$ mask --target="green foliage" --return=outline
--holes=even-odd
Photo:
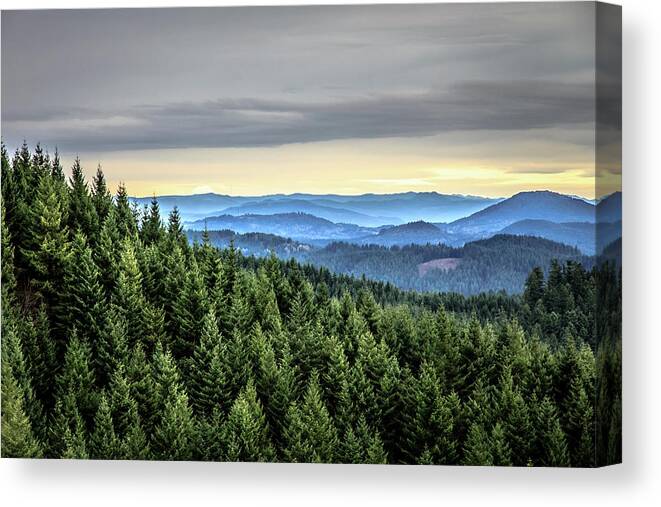
[[[223,459],[227,461],[272,461],[276,455],[269,437],[269,433],[262,407],[257,398],[253,383],[249,383],[236,399],[223,426],[221,432],[222,446],[224,450]]]
[[[588,270],[577,262],[554,262],[540,268],[530,267],[529,240],[521,239],[514,247],[499,237],[466,255],[491,256],[494,248],[507,249],[526,289],[521,297],[489,292],[466,297],[457,294],[404,292],[387,283],[332,274],[330,270],[296,262],[242,256],[232,244],[222,251],[212,246],[209,232],[201,236],[202,243],[189,246],[176,209],[164,228],[156,199],[139,220],[122,185],[113,203],[100,167],[89,191],[78,161],[67,184],[57,158],[22,146],[11,161],[2,148],[2,456],[65,458],[451,464],[515,466],[594,466],[621,461],[621,278],[608,262]],[[385,257],[367,246],[361,262],[387,269],[393,259],[416,261],[448,247],[393,248]],[[468,260],[453,282],[472,293],[470,277],[475,265]],[[341,260],[354,247],[335,245]],[[549,254],[566,260],[568,252],[550,249]]]

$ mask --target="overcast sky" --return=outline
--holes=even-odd
[[[307,191],[352,193],[414,190],[506,196],[523,189],[546,188],[589,196],[594,194],[595,11],[592,3],[386,6],[33,11],[2,12],[2,136],[8,147],[39,141],[52,152],[56,145],[67,162],[79,154],[89,174],[101,163],[111,182],[125,181],[133,195],[213,191],[236,194]]]

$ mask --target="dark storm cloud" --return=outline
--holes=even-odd
[[[59,146],[69,149],[82,144],[91,150],[145,149],[150,148],[227,147],[265,146],[339,139],[428,136],[445,132],[480,130],[520,130],[581,124],[592,121],[592,86],[532,81],[528,82],[461,82],[447,91],[407,94],[394,94],[328,102],[307,102],[287,100],[239,99],[137,106],[129,109],[69,111],[48,110],[42,119],[31,114],[23,119],[18,111],[9,111],[10,124],[18,125],[45,138],[54,139]]]
[[[2,13],[2,128],[5,141],[16,144],[24,138],[79,151],[198,147],[249,147],[344,139],[428,136],[446,132],[522,130],[551,127],[573,127],[594,121],[594,9],[590,3],[554,4],[437,5],[409,6],[51,11]]]

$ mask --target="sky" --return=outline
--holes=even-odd
[[[112,187],[123,181],[133,196],[214,192],[236,195],[303,192],[356,194],[425,191],[505,197],[524,190],[547,189],[591,198],[620,186],[619,109],[597,118],[595,111],[596,35],[594,3],[579,3],[541,3],[150,9],[2,11],[2,137],[8,148],[39,142],[52,153],[56,147],[67,166],[78,155],[89,176],[100,163]],[[604,97],[622,85],[611,60],[600,63]],[[601,163],[603,184],[595,188],[595,160]],[[594,136],[597,121],[609,135]]]

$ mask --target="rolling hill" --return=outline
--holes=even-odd
[[[556,223],[544,220],[522,220],[506,227],[499,232],[503,234],[534,236],[548,239],[557,242],[576,247],[587,255],[594,255],[599,252],[607,245],[621,236],[621,222],[594,223],[582,222]]]
[[[448,243],[447,235],[443,232],[441,228],[433,224],[422,221],[418,221],[402,225],[384,228],[378,233],[352,241],[355,243],[362,244],[370,244],[386,246],[435,243]]]
[[[220,230],[227,229],[240,233],[257,232],[266,233],[308,242],[313,241],[328,242],[332,240],[343,240],[356,238],[378,233],[378,229],[365,228],[352,224],[335,223],[309,214],[299,213],[282,213],[284,214],[260,215],[249,214],[236,216],[230,215],[220,215],[186,223],[187,228],[191,230]]]
[[[622,192],[616,192],[599,201],[596,207],[597,222],[616,222],[622,220]]]
[[[460,232],[464,234],[485,235],[493,234],[514,223],[523,220],[541,220],[558,223],[573,222],[595,222],[595,206],[583,200],[548,191],[536,191],[532,192],[522,192],[462,219],[457,220],[449,224],[448,230],[454,232]]]
[[[331,206],[322,204],[318,201],[292,198],[266,198],[256,201],[250,201],[240,205],[227,208],[221,211],[225,215],[244,215],[248,214],[261,215],[269,215],[287,213],[304,213],[338,223],[348,223],[362,226],[373,227],[385,224],[402,222],[399,218],[374,216],[342,208],[335,204]]]
[[[284,258],[288,258],[294,255],[309,251],[313,248],[309,245],[287,238],[271,234],[257,233],[250,233],[240,234],[230,230],[214,230],[208,232],[209,240],[212,245],[221,248],[227,248],[232,243],[243,255],[261,257],[268,256],[272,252],[279,257]],[[203,232],[188,230],[186,233],[190,243],[203,242]]]
[[[436,192],[404,192],[406,193],[349,195],[296,193],[291,195],[273,194],[261,196],[233,196],[210,193],[206,194],[158,196],[164,220],[175,205],[177,206],[183,219],[189,221],[225,214],[266,214],[299,212],[308,213],[337,222],[350,223],[363,226],[396,225],[419,220],[438,222],[449,222],[469,215],[500,201],[502,199],[473,196],[440,194]],[[132,197],[131,201],[139,207],[150,204],[151,197]]]
[[[415,245],[386,247],[374,245],[360,245],[345,243],[331,243],[325,247],[294,255],[299,261],[325,267],[330,271],[392,283],[400,288],[422,291],[458,292],[467,295],[488,291],[505,291],[509,293],[520,293],[530,271],[537,266],[548,268],[552,259],[581,261],[588,268],[594,259],[585,256],[575,248],[541,238],[505,235],[497,235],[491,238],[468,243],[459,249],[443,245]]]

